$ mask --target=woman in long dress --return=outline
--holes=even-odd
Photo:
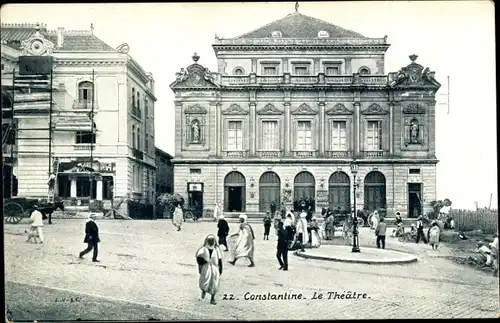
[[[216,304],[215,300],[215,296],[219,289],[220,282],[220,278],[223,269],[222,260],[222,253],[216,241],[215,236],[210,234],[206,238],[203,246],[197,251],[196,256],[199,274],[199,287],[201,290],[201,301],[207,293],[211,295],[210,303],[214,305]]]
[[[437,223],[437,222],[434,221],[431,226],[431,228],[429,232],[429,244],[431,245],[433,250],[437,250],[439,243],[440,229]]]
[[[174,211],[172,221],[173,225],[178,229],[176,230],[180,232],[183,221],[183,212],[181,206],[178,204],[177,204]]]
[[[380,220],[379,215],[377,210],[375,210],[370,217],[371,219],[372,224],[371,229],[376,230],[374,229],[378,226],[379,218]]]
[[[314,248],[316,248],[320,246],[321,244],[321,239],[319,233],[319,226],[316,220],[316,218],[314,215],[310,224],[311,232],[311,246]]]
[[[236,261],[240,258],[247,257],[250,261],[250,265],[247,267],[254,267],[254,242],[255,236],[252,227],[246,222],[247,218],[246,214],[240,214],[239,218],[240,220],[240,228],[239,232],[230,236],[233,239],[237,238],[237,241],[232,253],[234,259],[228,263],[235,265]]]
[[[297,227],[296,231],[301,244],[301,251],[305,251],[304,246],[308,243],[309,237],[308,238],[307,223],[307,219],[306,221],[307,214],[304,210],[300,215],[300,217],[298,221],[297,222]]]

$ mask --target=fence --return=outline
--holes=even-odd
[[[498,232],[498,210],[478,210],[474,211],[468,210],[451,210],[450,214],[455,221],[456,230],[462,231],[466,231],[481,230],[485,233],[489,234]]]

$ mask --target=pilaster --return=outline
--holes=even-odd
[[[351,58],[345,58],[345,73],[348,75],[352,74],[351,62]]]
[[[256,116],[256,103],[252,101],[249,105],[250,115],[250,121],[249,119],[251,132],[250,135],[250,154],[251,156],[255,156],[256,152],[256,143],[257,139],[256,124],[257,123]]]
[[[395,103],[391,102],[389,104],[389,155],[392,157],[394,149],[394,139],[393,141],[394,133],[394,104]]]
[[[96,182],[96,200],[101,201],[102,201],[103,197],[103,188],[102,183],[103,185],[102,179],[98,179]],[[146,190],[147,194],[149,194],[149,190]]]
[[[354,107],[354,120],[355,118],[354,127],[354,131],[355,155],[359,157],[360,151],[360,140],[361,132],[360,134],[361,129],[360,124],[360,102],[356,101],[353,103]]]
[[[217,129],[215,135],[216,141],[215,139],[216,151],[216,156],[219,157],[221,156],[222,140],[223,136],[224,136],[221,117],[221,103],[217,103],[215,107],[215,112],[216,116],[215,121],[216,125],[215,129]]]
[[[254,57],[251,61],[251,73],[257,73],[257,59],[255,58]]]
[[[319,108],[320,112],[319,119],[320,124],[319,126],[320,136],[319,141],[320,139],[319,146],[319,152],[320,156],[324,156],[325,150],[325,103],[323,102],[319,102]]]
[[[290,130],[291,126],[290,125],[290,102],[285,102],[284,105],[284,131],[285,135],[284,140],[284,150],[285,156],[289,156],[291,151],[290,142],[291,135]]]

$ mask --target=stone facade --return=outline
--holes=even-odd
[[[115,206],[123,200],[120,206],[121,212],[127,214],[127,203],[131,200],[144,204],[152,204],[154,200],[156,174],[154,136],[154,81],[151,74],[146,72],[129,56],[126,44],[114,50],[93,35],[93,31],[65,31],[61,27],[54,33],[43,26],[27,24],[2,24],[2,98],[11,102],[14,96],[14,118],[17,125],[15,152],[13,164],[18,183],[18,196],[32,198],[48,198],[47,182],[49,171],[57,173],[56,194],[74,208],[84,207],[88,202],[91,189],[96,189],[91,199],[100,201],[104,208],[109,208],[114,198]],[[50,117],[49,82],[46,93],[35,94],[21,90],[16,86],[12,92],[13,72],[15,68],[15,78],[19,78],[19,56],[53,56],[52,105],[52,143],[49,162],[49,133],[48,126]],[[43,42],[42,50],[35,53],[29,51],[29,44]],[[32,103],[35,95],[48,96],[42,105]],[[89,187],[90,169],[95,178],[95,183]],[[93,128],[90,115],[93,108],[94,114],[94,124]],[[4,153],[10,150],[11,146],[3,146]],[[29,140],[28,137],[38,137],[42,140]],[[92,131],[96,132],[94,143],[91,135]],[[16,46],[20,41],[23,47]]]
[[[434,79],[434,73],[416,63],[417,55],[410,55],[411,63],[397,72],[384,74],[384,55],[389,46],[386,38],[368,38],[307,16],[295,13],[253,32],[231,39],[216,38],[213,46],[218,62],[218,73],[213,73],[198,63],[199,56],[193,55],[194,64],[180,71],[171,87],[175,93],[176,139],[174,191],[185,196],[191,205],[194,200],[211,209],[216,201],[223,202],[225,211],[261,212],[268,210],[270,201],[284,202],[290,207],[293,201],[302,197],[315,199],[317,209],[328,206],[347,210],[352,207],[354,196],[353,187],[357,184],[356,209],[399,211],[406,217],[428,212],[429,205],[436,197],[435,114],[435,94],[441,85]],[[314,28],[323,28],[305,39],[299,29],[314,33]],[[357,164],[356,183],[350,167]],[[291,25],[297,26],[295,35],[286,28]],[[335,35],[337,31],[350,34],[345,38]]]

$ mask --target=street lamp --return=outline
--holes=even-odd
[[[353,230],[353,241],[352,252],[360,252],[359,243],[359,239],[358,235],[359,233],[357,224],[358,224],[356,205],[356,190],[358,185],[356,180],[356,176],[358,171],[358,164],[357,164],[355,159],[354,159],[351,165],[351,172],[353,175],[353,179],[354,199],[354,203]]]

